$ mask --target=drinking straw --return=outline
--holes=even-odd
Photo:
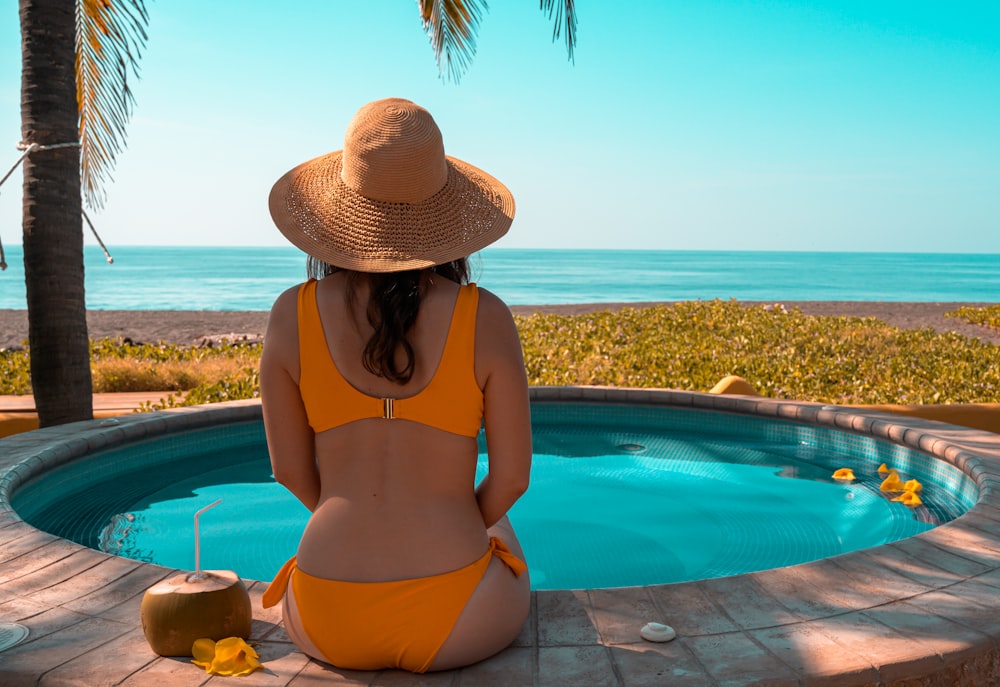
[[[199,510],[194,515],[195,550],[195,566],[194,579],[199,579],[203,577],[200,566],[200,547],[199,524],[199,517],[206,511],[216,506],[223,500],[221,498]]]

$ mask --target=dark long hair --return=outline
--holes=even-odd
[[[347,272],[347,291],[345,297],[348,307],[353,307],[357,285],[362,280],[368,280],[370,291],[365,317],[374,330],[363,351],[363,363],[366,370],[401,385],[409,382],[414,373],[415,355],[407,336],[417,317],[420,305],[422,276],[427,271],[462,284],[468,283],[469,275],[468,259],[464,258],[425,269],[383,273],[358,272],[335,267],[309,256],[307,267],[308,277],[319,279],[338,271]],[[396,354],[401,347],[405,361],[402,366],[397,365]]]

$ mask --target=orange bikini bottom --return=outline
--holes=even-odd
[[[295,556],[282,567],[263,595],[263,606],[268,608],[280,602],[290,581],[302,626],[315,646],[330,663],[342,668],[362,670],[400,668],[419,673],[426,672],[449,635],[460,614],[485,573],[493,555],[503,561],[518,577],[528,568],[498,537],[490,537],[489,548],[481,558],[467,566],[451,572],[426,577],[384,582],[347,582],[315,577],[297,569]]]

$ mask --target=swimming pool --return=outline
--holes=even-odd
[[[655,584],[734,574],[804,562],[907,537],[958,516],[974,504],[978,493],[972,480],[954,466],[919,451],[872,436],[773,418],[645,403],[622,405],[610,391],[608,402],[545,401],[536,389],[533,407],[536,458],[531,489],[510,514],[525,548],[535,589],[594,588]],[[100,450],[25,482],[13,493],[12,506],[28,523],[79,543],[178,568],[193,568],[192,513],[222,495],[225,502],[202,517],[202,567],[232,569],[249,579],[270,579],[280,562],[293,553],[308,514],[270,478],[258,409],[239,421],[191,428]],[[884,462],[925,484],[925,507],[911,510],[880,495],[875,467]],[[834,482],[829,475],[838,467],[852,467],[860,480],[850,486]]]

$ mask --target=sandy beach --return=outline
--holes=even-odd
[[[93,310],[88,312],[88,327],[91,338],[120,337],[147,343],[162,341],[181,344],[194,344],[206,338],[259,339],[265,332],[268,316],[266,311],[154,311],[132,310]],[[953,303],[841,301],[781,301],[786,309],[796,308],[808,315],[875,317],[893,326],[912,329],[928,327],[941,332],[951,331],[1000,345],[1000,332],[943,316],[962,305],[982,306],[986,303]],[[511,308],[515,315],[546,313],[572,315],[604,310],[614,311],[623,307],[646,307],[654,303],[596,303],[586,304],[534,306],[515,306]],[[20,347],[28,335],[27,314],[25,310],[0,309],[0,348]]]

